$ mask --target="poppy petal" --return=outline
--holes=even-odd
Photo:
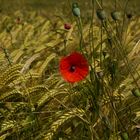
[[[74,52],[68,56],[65,57],[61,59],[59,67],[60,72],[63,78],[67,81],[72,83],[80,81],[84,79],[87,75],[89,71],[88,63],[86,59],[85,59],[83,55],[77,52]]]

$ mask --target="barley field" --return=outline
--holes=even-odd
[[[0,79],[0,140],[140,140],[140,1],[136,0],[109,0],[108,2],[104,0],[95,0],[79,1],[69,0],[65,1],[61,0],[52,0],[48,1],[42,0],[15,0],[11,1],[5,0],[0,0]]]

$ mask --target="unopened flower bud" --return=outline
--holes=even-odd
[[[105,20],[107,18],[106,13],[103,9],[98,9],[96,12],[97,15],[100,20]]]
[[[73,3],[72,5],[72,9],[73,15],[77,16],[75,17],[80,17],[80,9],[78,5],[78,3]]]
[[[71,29],[71,25],[67,23],[65,23],[64,26],[65,29],[67,30]]]
[[[111,16],[113,20],[118,21],[116,20],[120,20],[120,16],[121,16],[120,12],[116,11],[112,12],[111,11]]]
[[[72,9],[73,15],[77,16],[75,17],[80,17],[80,9],[77,7]]]

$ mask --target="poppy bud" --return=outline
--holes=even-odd
[[[78,4],[79,3],[73,3],[72,5],[72,9],[73,15],[77,16],[75,17],[80,17],[80,10]]]
[[[77,17],[80,17],[80,9],[77,7],[76,7],[72,9],[73,15]]]
[[[105,20],[107,16],[106,17],[106,12],[102,9],[98,9],[96,12],[97,15],[100,20]]]
[[[67,30],[71,29],[71,25],[67,23],[65,25],[64,23],[64,28]]]
[[[140,93],[139,89],[135,89],[135,88],[131,90],[132,94],[136,97],[140,97]]]
[[[125,132],[121,134],[121,136],[122,140],[129,140],[128,134]]]
[[[112,19],[116,21],[120,19],[120,12],[116,11],[112,12],[111,11],[111,15]]]

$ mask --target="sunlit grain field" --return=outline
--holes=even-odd
[[[0,95],[0,140],[140,140],[140,46],[140,19],[138,9],[138,1],[131,7],[132,1],[124,1],[120,4],[119,1],[111,1],[108,5],[104,1],[92,0],[88,2],[77,2],[71,1],[63,2],[57,7],[52,2],[46,11],[42,4],[37,6],[38,2],[24,1],[13,3],[14,7],[7,7],[6,2],[0,1],[3,5],[0,12]],[[135,11],[133,8],[136,6]]]

